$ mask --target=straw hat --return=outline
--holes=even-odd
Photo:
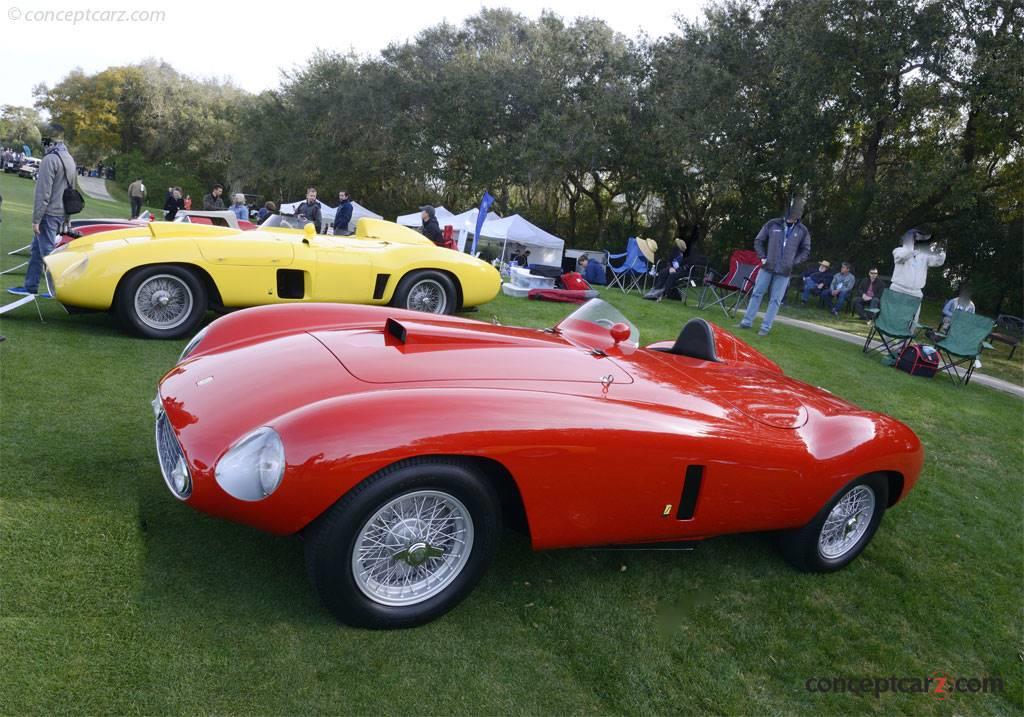
[[[687,249],[687,243],[681,238],[675,238],[675,243],[678,248],[681,252],[685,253]]]
[[[638,237],[636,242],[641,253],[649,262],[654,263],[655,261],[655,254],[658,248],[656,240]]]
[[[825,260],[822,260],[818,262],[819,266],[823,266],[827,269],[831,266],[829,261]]]

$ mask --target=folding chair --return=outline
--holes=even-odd
[[[648,264],[645,258],[641,255],[635,237],[630,237],[627,243],[626,252],[618,254],[607,254],[608,260],[607,266],[612,272],[612,280],[607,286],[611,287],[618,286],[625,294],[635,289],[642,293],[641,285],[648,270]],[[622,259],[621,263],[617,267],[611,259]]]
[[[877,317],[871,322],[869,333],[862,349],[864,353],[879,352],[887,352],[890,359],[896,361],[903,349],[917,334],[923,326],[916,321],[922,299],[899,292],[886,289],[880,297],[880,307]],[[875,347],[869,346],[876,335],[880,345]]]
[[[995,326],[995,321],[987,317],[961,311],[953,312],[947,335],[934,344],[944,362],[938,370],[947,372],[957,385],[964,385],[968,384],[975,368],[976,363],[986,343],[986,338]],[[967,369],[961,374],[961,368]]]
[[[753,250],[736,250],[731,254],[729,271],[719,279],[715,279],[713,270],[709,272],[710,278],[705,280],[698,305],[698,309],[719,305],[729,318],[734,315],[744,298],[749,297],[761,265],[759,256]]]

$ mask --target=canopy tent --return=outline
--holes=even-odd
[[[363,217],[367,217],[377,219],[384,219],[381,215],[375,213],[354,201],[351,202],[353,210],[351,218],[348,228],[349,232],[354,232],[357,221]],[[319,199],[317,201],[320,206],[322,218],[326,225],[332,225],[335,218],[336,208],[327,205]],[[299,201],[290,203],[282,204],[279,209],[282,214],[294,214],[296,209],[303,202]]]
[[[481,228],[480,239],[499,240],[502,244],[502,258],[504,259],[508,243],[518,244],[531,252],[530,263],[560,267],[565,241],[549,233],[533,224],[521,216],[517,214],[498,219],[487,219]]]
[[[476,219],[479,209],[475,208],[458,214],[453,214],[443,206],[435,207],[435,215],[442,230],[446,226],[452,226],[456,234],[457,247],[460,252],[465,251],[466,238],[475,228]],[[421,211],[399,216],[396,223],[418,230],[422,225]],[[501,218],[496,214],[489,212],[485,221]]]

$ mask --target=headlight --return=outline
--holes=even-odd
[[[216,481],[227,493],[238,499],[248,501],[258,501],[272,494],[280,484],[285,468],[285,456],[283,444],[277,432],[268,427],[261,427],[248,434],[235,443],[217,464],[215,471]]]
[[[198,332],[187,344],[179,357],[178,362],[179,363],[187,358],[198,346],[204,337],[209,327],[207,326]]]

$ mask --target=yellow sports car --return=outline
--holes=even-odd
[[[150,338],[176,338],[192,333],[208,309],[221,310],[277,303],[330,302],[385,305],[443,314],[489,302],[500,289],[500,275],[491,265],[468,255],[437,246],[417,232],[388,221],[360,218],[354,236],[323,236],[315,234],[311,224],[301,229],[290,227],[291,217],[275,217],[273,223],[248,231],[206,225],[153,222],[147,225],[80,237],[46,257],[47,279],[56,299],[70,310],[116,310],[124,325]]]

